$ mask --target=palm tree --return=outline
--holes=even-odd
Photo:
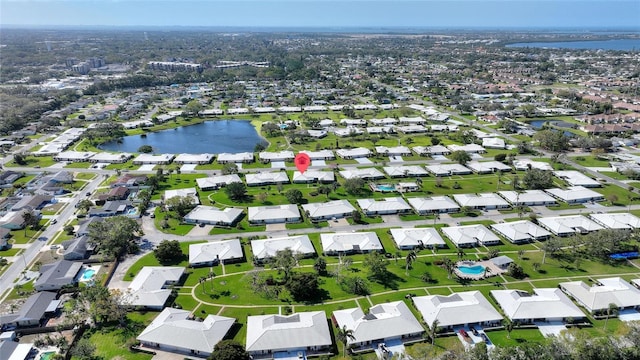
[[[435,319],[432,324],[431,328],[429,330],[429,336],[431,337],[431,341],[432,345],[433,346],[435,342],[435,338],[436,338],[439,326],[439,320],[437,319]]]
[[[408,271],[412,264],[417,258],[415,251],[412,251],[406,256],[405,261],[406,265],[405,266],[405,275],[409,276],[408,275]]]
[[[618,315],[618,310],[619,310],[617,305],[613,303],[609,303],[606,312],[607,316],[605,320],[604,328],[606,329],[609,318],[609,317],[614,316],[614,317]]]
[[[451,279],[451,275],[452,275],[454,271],[455,265],[452,260],[448,258],[444,258],[444,260],[443,265],[446,271],[447,271],[448,279]]]
[[[342,329],[338,327],[336,331],[336,341],[342,343],[343,346],[342,351],[343,355],[346,355],[346,346],[349,340],[355,340],[355,336],[353,334],[353,330],[349,329],[347,329],[346,325],[343,325]]]

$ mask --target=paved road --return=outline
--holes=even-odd
[[[17,261],[10,264],[8,269],[0,276],[0,294],[4,292],[3,296],[0,298],[0,302],[2,302],[12,287],[14,282],[20,275],[27,266],[26,265],[31,263],[42,249],[63,227],[65,223],[69,220],[76,210],[75,205],[85,196],[78,195],[72,197],[72,200],[57,214],[53,218],[57,219],[57,224],[51,224],[39,235],[39,239],[29,244]],[[98,176],[84,187],[79,193],[84,193],[89,191],[93,192],[103,180],[103,177]]]

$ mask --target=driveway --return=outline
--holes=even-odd
[[[209,236],[209,230],[210,232],[213,227],[212,225],[206,225],[202,227],[198,226],[196,226],[187,234],[190,236]]]
[[[286,224],[282,223],[283,224],[267,224],[266,227],[266,232],[271,232],[284,231],[288,230],[286,228]]]

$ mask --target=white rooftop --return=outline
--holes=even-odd
[[[406,335],[421,333],[425,330],[403,301],[396,301],[373,306],[369,309],[369,313],[365,315],[361,308],[356,308],[333,311],[333,317],[341,329],[345,326],[353,332],[354,339],[348,339],[347,343],[349,344],[393,338],[399,338]]]
[[[493,307],[480,291],[469,291],[451,294],[447,296],[439,295],[424,296],[412,297],[413,301],[416,307],[421,314],[426,324],[431,327],[436,319],[438,322],[439,326],[445,327],[476,323],[501,321],[502,317],[498,311]]]
[[[475,172],[480,173],[490,173],[498,171],[510,171],[511,167],[501,162],[495,161],[471,161],[467,163],[466,162],[466,166]]]
[[[253,207],[248,207],[248,217],[249,221],[260,222],[267,222],[284,221],[287,219],[300,219],[300,214],[298,207],[294,204],[287,204],[283,205]]]
[[[520,220],[522,221],[507,222],[495,224],[491,224],[491,228],[504,236],[513,243],[546,238],[552,234],[543,228],[527,220]]]
[[[179,163],[208,163],[212,161],[215,155],[206,153],[200,154],[192,154],[182,153],[184,154],[179,154],[174,160],[174,162]]]
[[[373,199],[358,199],[357,202],[360,208],[367,213],[378,213],[401,212],[411,210],[411,208],[405,200],[401,197],[389,197],[391,198]]]
[[[323,252],[333,253],[336,252],[349,252],[353,251],[357,252],[378,251],[384,250],[376,232],[344,232],[342,233],[324,233],[320,234],[320,238],[323,249]]]
[[[541,190],[526,190],[521,192],[511,191],[499,191],[498,193],[506,200],[513,205],[540,204],[552,203],[556,203],[556,199],[548,194]]]
[[[564,282],[558,285],[579,303],[591,312],[608,309],[609,304],[614,304],[620,308],[635,307],[640,306],[640,289],[636,288],[626,281],[619,277],[613,277],[611,278],[597,279],[597,284],[590,286],[582,281]]]
[[[557,318],[570,318],[579,319],[585,316],[583,312],[558,288],[536,288],[533,295],[521,290],[491,290],[490,293],[500,306],[507,317],[513,321],[521,320],[525,321],[534,319]]]
[[[332,171],[328,171],[308,170],[303,173],[296,170],[293,174],[293,183],[300,182],[314,182],[316,181],[321,182],[335,182],[335,176]]]
[[[332,340],[325,311],[314,311],[312,312],[301,312],[286,316],[282,315],[269,315],[247,316],[247,325],[246,348],[248,352],[299,350],[304,350],[308,347],[316,347],[331,346]]]
[[[548,171],[552,171],[553,169],[549,163],[540,161],[536,161],[528,159],[518,159],[513,161],[513,164],[516,170],[526,170],[530,168]]]
[[[602,186],[599,182],[587,176],[580,172],[573,170],[568,170],[564,171],[554,171],[555,176],[564,180],[570,185],[573,186],[596,187]]]
[[[571,186],[566,189],[554,188],[544,190],[553,196],[566,202],[578,202],[602,199],[605,197],[602,194],[582,186]]]
[[[640,227],[640,218],[632,214],[628,213],[598,213],[594,214],[589,215],[593,220],[602,225],[608,228],[613,229],[635,229]]]
[[[241,153],[222,153],[218,154],[218,162],[234,162],[253,161],[255,155],[251,152],[243,152]]]
[[[231,240],[213,241],[204,243],[190,244],[189,247],[189,264],[195,264],[211,262],[218,260],[222,261],[234,259],[242,259],[244,255],[241,244],[239,239],[233,239]]]
[[[499,238],[485,226],[481,224],[476,224],[472,225],[458,226],[448,227],[444,227],[440,230],[457,246],[460,246],[478,244],[482,244],[495,242],[499,242]]]
[[[253,254],[256,259],[262,259],[275,256],[277,252],[288,248],[291,249],[294,254],[307,255],[315,254],[315,250],[308,236],[306,235],[298,235],[296,236],[291,236],[285,237],[254,240],[251,241],[251,246]]]
[[[392,228],[390,230],[392,238],[398,247],[414,247],[421,246],[436,247],[445,245],[445,242],[435,228]]]
[[[508,202],[495,193],[481,193],[477,194],[454,194],[453,197],[458,203],[462,207],[467,206],[473,208],[496,207],[507,207],[509,206]]]
[[[410,165],[406,166],[388,166],[383,168],[384,172],[388,175],[392,177],[417,176],[425,176],[428,174],[426,170],[420,166],[416,165]]]
[[[359,169],[357,168],[351,168],[344,170],[340,171],[340,175],[345,179],[358,178],[366,179],[373,178],[385,178],[384,174],[376,168],[363,168]]]
[[[456,210],[460,208],[458,204],[448,196],[434,196],[432,197],[426,197],[408,198],[408,201],[415,210],[419,212],[434,212],[447,211],[452,209]]]
[[[206,188],[218,187],[232,183],[237,182],[243,182],[237,174],[230,174],[228,175],[221,175],[204,178],[196,178],[196,182],[199,188],[204,189],[202,188],[208,189]]]
[[[325,218],[335,216],[342,216],[342,214],[348,214],[356,210],[354,206],[350,202],[346,200],[336,200],[323,203],[311,203],[302,205],[303,211],[307,212],[308,210],[310,218]]]
[[[466,174],[471,173],[471,170],[464,166],[460,164],[435,164],[426,166],[426,169],[437,176],[447,176],[457,174]]]
[[[272,183],[289,183],[289,179],[285,171],[279,171],[277,172],[265,172],[247,173],[245,176],[245,180],[248,185],[258,185]]]
[[[563,234],[570,234],[578,232],[590,232],[600,230],[605,228],[595,222],[581,215],[568,215],[570,216],[546,217],[538,219],[538,223],[556,235]]]
[[[220,209],[215,207],[199,205],[193,209],[184,217],[185,221],[198,222],[206,222],[228,224],[234,223],[242,214],[244,210],[237,208],[230,208]]]
[[[209,315],[202,321],[190,320],[191,312],[186,310],[172,308],[168,307],[163,310],[140,334],[137,339],[143,342],[163,345],[169,347],[184,349],[188,351],[193,350],[206,354],[212,353],[215,345],[224,338],[235,322],[234,318],[225,317],[214,315]]]
[[[171,289],[164,288],[167,283],[177,282],[186,269],[183,267],[144,266],[135,277],[128,287],[128,290],[125,297],[127,304],[133,306],[141,306],[158,307],[163,306],[168,298],[171,294]]]
[[[365,148],[359,147],[360,148],[346,149],[340,149],[336,150],[336,153],[339,157],[344,158],[348,158],[367,157],[371,155],[371,151],[370,150]]]

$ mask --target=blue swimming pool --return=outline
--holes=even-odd
[[[396,189],[395,185],[385,184],[379,184],[374,186],[377,191],[386,192],[391,192],[396,190]]]
[[[87,281],[92,279],[95,275],[96,271],[94,269],[86,268],[80,277],[82,281]]]
[[[461,273],[471,275],[476,275],[483,274],[485,270],[485,267],[481,265],[478,265],[468,266],[461,265],[457,267]]]

